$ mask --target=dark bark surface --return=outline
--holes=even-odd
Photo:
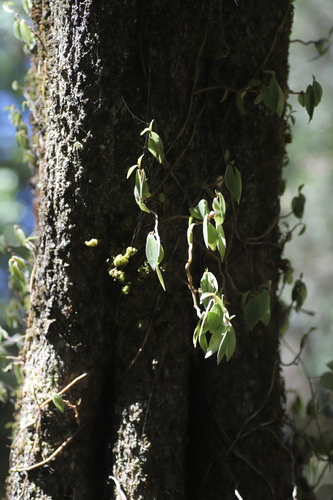
[[[18,400],[17,422],[8,492],[10,500],[93,500],[234,499],[236,488],[245,500],[285,500],[291,492],[283,477],[286,452],[280,437],[283,420],[283,385],[280,378],[278,335],[279,306],[275,297],[281,252],[278,227],[272,223],[278,215],[285,140],[285,121],[261,104],[254,106],[252,96],[245,95],[246,117],[237,110],[233,91],[221,105],[223,86],[238,90],[244,89],[251,78],[267,78],[266,70],[274,70],[282,89],[286,88],[291,5],[289,0],[254,3],[226,1],[198,2],[55,0],[35,3],[31,14],[43,45],[38,44],[28,82],[35,89],[33,127],[38,140],[36,180],[40,238],[32,285],[32,303],[24,355],[24,381]],[[229,200],[226,230],[228,253],[220,274],[216,261],[200,249],[196,251],[192,270],[197,284],[208,265],[224,286],[237,337],[237,350],[229,363],[203,359],[203,353],[194,351],[191,340],[196,318],[183,269],[187,259],[186,234],[188,210],[207,194],[202,187],[224,174],[227,149],[243,177],[243,199],[238,207]],[[146,149],[140,133],[152,119],[163,140],[170,168],[163,167],[146,155],[150,189],[165,193],[166,203],[148,202],[159,214],[161,236],[165,250],[164,276],[167,292],[162,291],[154,272],[143,269],[145,237],[154,228],[154,216],[140,212],[133,199],[133,179],[126,180],[127,170]],[[241,295],[248,290],[256,291],[270,279],[272,283],[272,318],[269,327],[257,325],[251,333],[242,318]],[[131,246],[139,249],[124,270],[131,291],[125,296],[107,271],[113,258]],[[63,414],[45,400],[85,373],[63,396],[77,407],[77,415],[68,405]],[[71,438],[54,459],[39,467],[28,468],[47,459],[67,439]],[[99,240],[98,247],[85,246],[93,237]]]

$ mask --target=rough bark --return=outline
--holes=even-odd
[[[283,388],[279,368],[278,325],[279,309],[276,297],[281,250],[277,226],[271,225],[278,215],[285,140],[285,120],[246,97],[247,117],[237,111],[233,92],[222,105],[223,85],[240,91],[253,76],[264,78],[264,70],[274,70],[282,88],[286,88],[291,5],[289,0],[255,3],[226,1],[199,2],[56,0],[35,1],[31,14],[40,37],[28,83],[35,88],[33,126],[38,139],[36,182],[40,238],[33,278],[30,321],[24,352],[24,382],[18,400],[16,435],[12,448],[12,465],[7,498],[24,500],[107,499],[233,499],[235,488],[248,500],[286,499],[291,488],[284,480],[285,449],[280,437],[283,420]],[[243,196],[239,207],[229,201],[227,228],[228,255],[220,275],[234,320],[238,346],[232,361],[216,366],[216,359],[204,360],[202,353],[194,351],[190,340],[196,320],[185,278],[187,220],[180,217],[206,193],[202,187],[224,173],[226,149],[242,174]],[[143,270],[145,236],[155,226],[151,214],[141,214],[133,198],[133,181],[126,179],[126,172],[145,149],[139,133],[153,117],[165,145],[170,171],[148,160],[150,189],[165,193],[166,203],[152,205],[160,214],[160,231],[165,249],[165,280],[168,292],[162,292],[154,273]],[[258,325],[251,333],[243,321],[241,294],[272,280],[272,319],[268,328]],[[123,296],[120,285],[108,275],[108,261],[130,246],[138,248],[125,270],[131,293]],[[86,372],[66,393],[65,398],[77,406],[79,419],[69,406],[63,415],[50,404],[40,407],[49,397]],[[215,261],[200,250],[196,253],[193,273],[197,281],[207,265],[218,273]],[[46,459],[69,437],[73,437],[48,464],[26,471],[29,466]],[[84,242],[97,237],[99,246],[87,247]]]

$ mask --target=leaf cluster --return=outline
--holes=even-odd
[[[201,279],[199,292],[200,298],[200,302],[204,308],[204,310],[194,332],[193,339],[194,347],[198,342],[204,352],[206,359],[217,352],[217,363],[219,364],[224,356],[229,360],[234,352],[236,347],[236,337],[234,329],[231,323],[233,316],[230,316],[228,311],[224,304],[224,298],[222,294],[218,289],[218,284],[215,276],[206,269]],[[208,338],[208,333],[211,336]]]

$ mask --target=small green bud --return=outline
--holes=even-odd
[[[85,245],[89,247],[93,247],[98,246],[99,242],[99,240],[94,238],[88,241],[85,241]]]
[[[137,249],[133,247],[127,247],[125,254],[125,256],[129,258],[133,256],[137,251]]]
[[[21,246],[25,246],[26,236],[23,230],[18,225],[14,225],[13,230],[14,230],[14,234],[17,241]]]
[[[20,281],[25,282],[25,278],[23,273],[14,257],[13,257],[9,259],[9,269],[12,276]]]
[[[122,287],[122,292],[124,295],[128,295],[130,292],[130,286],[128,285],[126,285]]]
[[[127,255],[118,254],[113,260],[113,265],[117,267],[124,266],[127,264],[128,264],[128,260],[129,260]]]

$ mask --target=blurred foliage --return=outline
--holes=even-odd
[[[18,148],[14,137],[15,131],[8,118],[8,111],[3,111],[6,106],[14,105],[20,110],[23,99],[22,93],[12,90],[12,81],[17,80],[22,86],[29,63],[23,51],[23,44],[13,37],[13,18],[0,8],[0,126],[0,235],[3,235],[0,245],[0,296],[0,339],[1,343],[0,358],[0,368],[1,372],[10,361],[3,358],[7,355],[16,356],[24,328],[23,324],[14,319],[15,315],[7,312],[11,297],[11,291],[9,287],[8,259],[13,252],[4,241],[3,237],[16,249],[18,245],[14,235],[13,226],[18,223],[28,235],[32,232],[34,224],[32,212],[32,198],[29,180],[31,174],[27,165],[22,160],[22,151]],[[0,448],[1,452],[0,469],[0,498],[4,495],[2,484],[8,470],[9,436],[11,431],[7,424],[11,422],[13,410],[13,401],[11,395],[16,384],[16,377],[10,372],[2,372],[0,379]],[[19,250],[20,254],[27,256],[27,250]],[[28,121],[28,111],[24,112],[24,120]],[[15,305],[12,298],[11,311],[15,311]]]
[[[307,298],[303,309],[290,315],[289,327],[282,340],[282,359],[286,365],[284,372],[288,394],[288,404],[291,409],[291,425],[298,429],[293,444],[296,449],[309,483],[315,486],[318,500],[327,500],[333,492],[333,479],[330,470],[333,454],[333,423],[332,388],[327,385],[333,376],[329,371],[333,355],[333,305],[333,221],[331,215],[330,198],[333,185],[333,144],[332,140],[333,118],[332,112],[333,102],[333,49],[332,45],[333,7],[331,0],[295,0],[295,21],[291,39],[298,40],[291,44],[290,57],[290,76],[289,85],[291,89],[305,87],[311,75],[315,75],[323,86],[323,98],[310,125],[305,110],[294,105],[295,124],[292,128],[292,142],[288,147],[289,165],[285,170],[286,190],[282,200],[282,213],[286,213],[299,184],[304,184],[302,191],[306,198],[303,220],[307,229],[300,238],[295,234],[285,248],[284,257],[290,261],[296,276],[302,274],[307,290]],[[292,291],[286,286],[283,297],[287,303]],[[303,354],[298,356],[301,345]],[[318,58],[320,49],[324,54]]]

